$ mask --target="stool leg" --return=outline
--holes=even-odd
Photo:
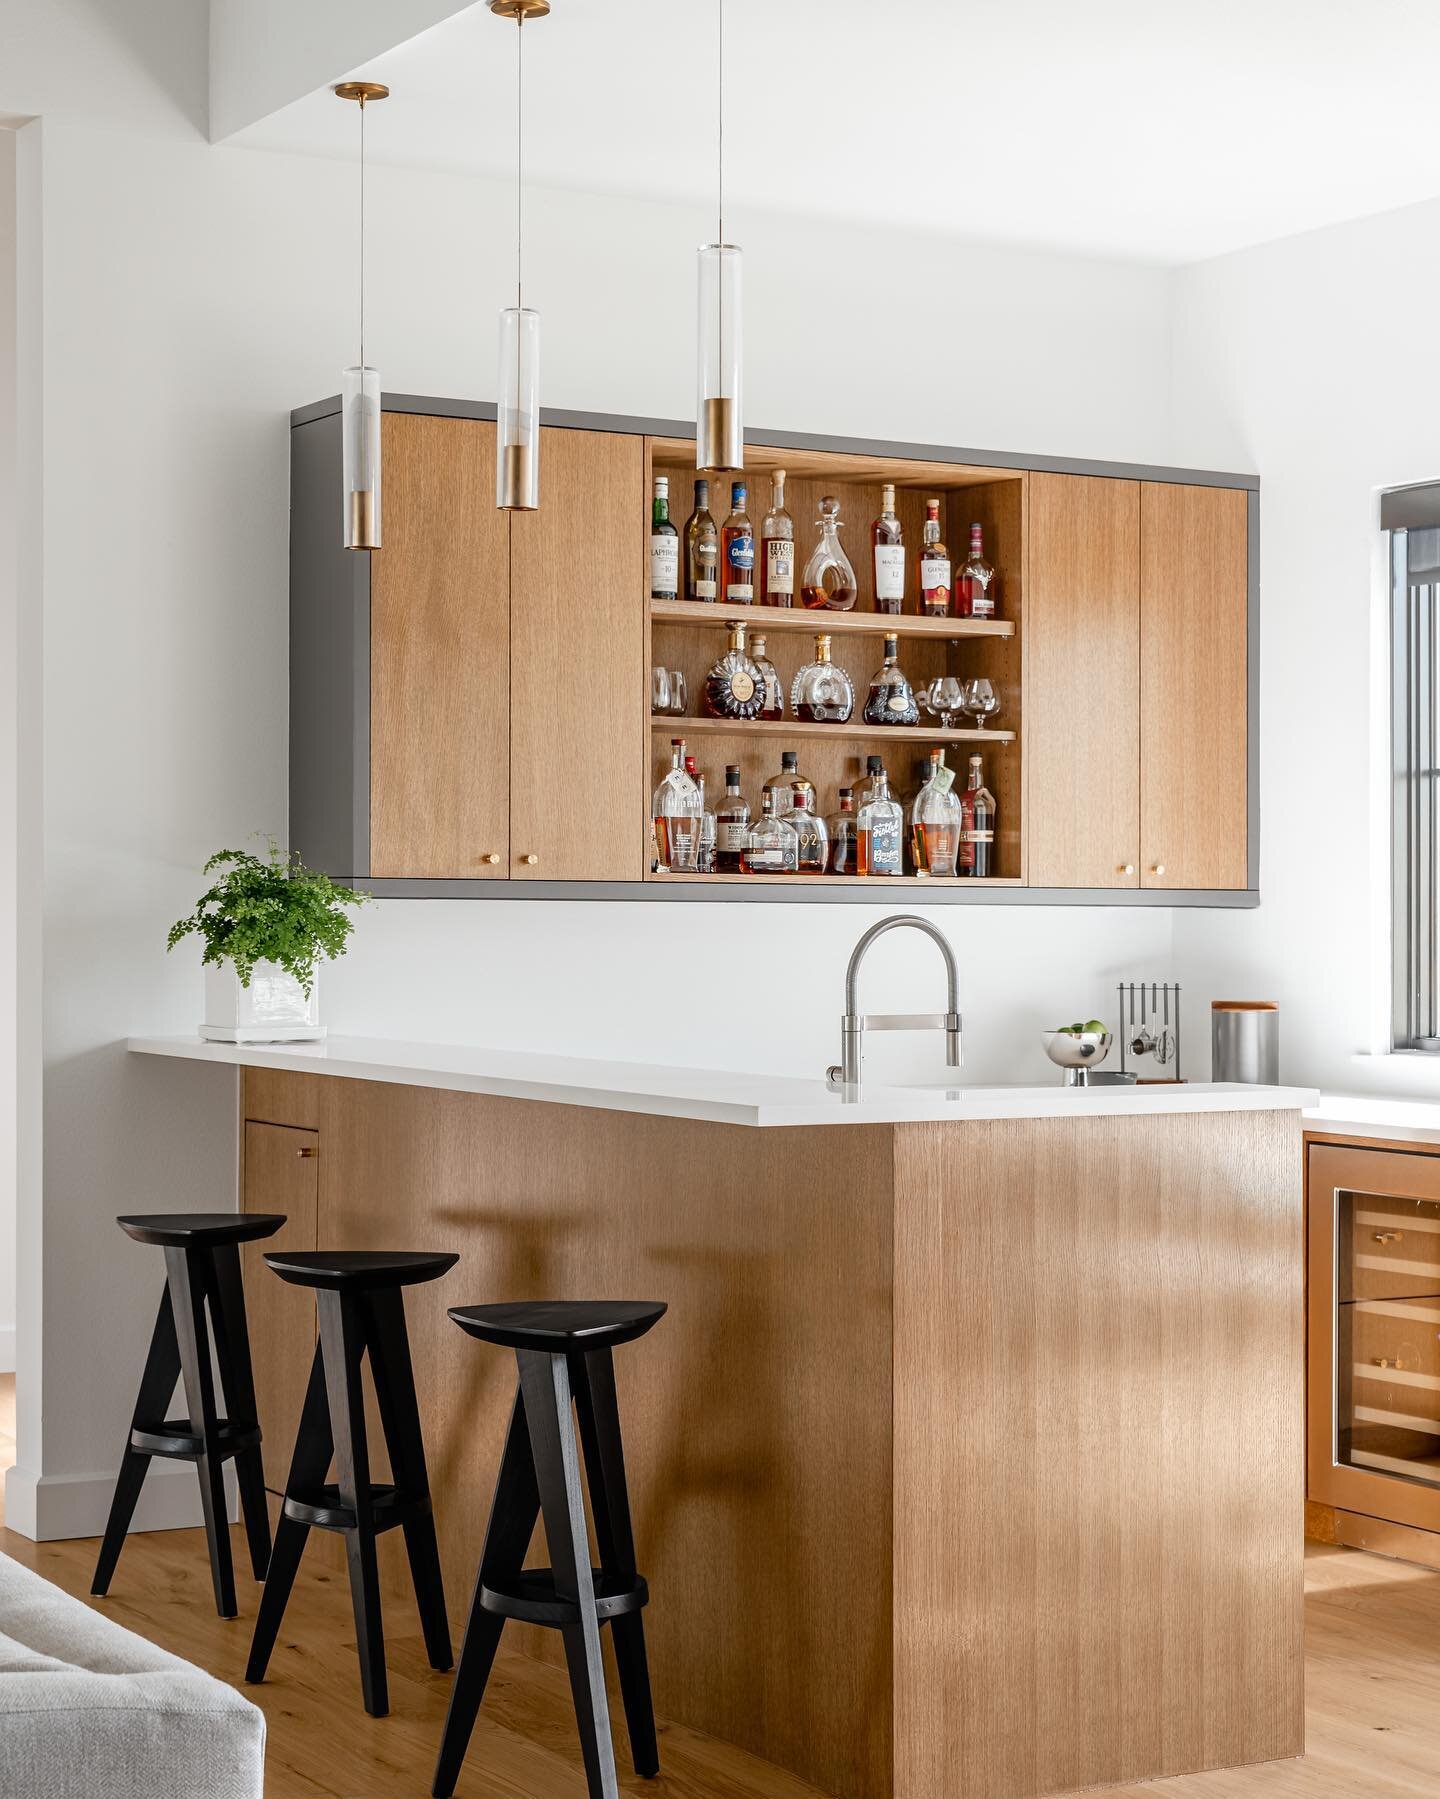
[[[336,1474],[342,1504],[356,1515],[356,1527],[344,1532],[365,1710],[374,1717],[388,1715],[388,1698],[361,1364],[365,1346],[363,1328],[353,1303],[341,1293],[322,1289],[318,1294],[320,1334],[334,1443]]]
[[[247,1682],[256,1683],[263,1681],[309,1532],[309,1526],[288,1516],[282,1509],[268,1566],[245,1675]],[[334,1452],[322,1352],[317,1343],[286,1487],[287,1494],[309,1492],[324,1482]]]
[[[578,1452],[571,1412],[571,1389],[566,1356],[528,1350],[516,1350],[545,1529],[557,1593],[577,1604],[578,1621],[561,1627],[591,1799],[619,1799],[607,1701]]]
[[[518,1386],[458,1666],[444,1727],[432,1788],[435,1799],[451,1799],[503,1631],[504,1618],[485,1610],[481,1602],[484,1587],[515,1575],[523,1566],[540,1507],[522,1392]]]
[[[168,1280],[162,1295],[132,1419],[131,1430],[163,1421],[180,1375],[180,1358]],[[147,1453],[133,1449],[128,1437],[90,1592],[102,1596],[107,1593],[135,1508],[151,1457]]]
[[[173,1304],[183,1380],[191,1431],[201,1436],[203,1448],[196,1462],[217,1611],[221,1617],[232,1618],[237,1612],[209,1338],[205,1323],[203,1253],[168,1247],[164,1250]]]
[[[228,1245],[212,1251],[211,1306],[226,1414],[232,1424],[259,1425],[238,1246]],[[260,1446],[241,1451],[234,1457],[240,1499],[253,1573],[257,1580],[264,1580],[272,1546]]]
[[[424,1502],[423,1510],[405,1519],[402,1526],[430,1666],[443,1672],[454,1665],[434,1519],[429,1504],[428,1475],[402,1296],[398,1289],[373,1292],[366,1298],[366,1334],[382,1426],[396,1487],[406,1498]]]
[[[571,1368],[600,1563],[604,1570],[633,1580],[637,1571],[611,1350],[607,1349],[572,1357]],[[637,1611],[613,1618],[611,1629],[635,1771],[645,1778],[655,1777],[660,1770],[642,1615]]]

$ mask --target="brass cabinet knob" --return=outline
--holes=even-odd
[[[1127,863],[1121,866],[1121,872],[1127,876],[1132,876],[1135,872],[1135,864]]]
[[[538,856],[532,853],[524,855],[520,860],[526,865],[532,866],[538,864]]]
[[[499,863],[500,859],[499,854],[493,852],[483,856],[482,861],[488,865],[495,865]]]
[[[1166,869],[1164,863],[1157,863],[1152,867],[1152,872],[1155,876],[1162,877],[1166,874]]]
[[[314,1158],[318,1153],[316,1147],[312,1146],[302,1146],[296,1150],[296,1156],[303,1159]]]

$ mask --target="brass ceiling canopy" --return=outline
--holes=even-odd
[[[384,84],[365,81],[348,81],[336,85],[332,90],[336,96],[344,100],[357,101],[363,106],[367,102],[379,101],[388,97],[390,90]]]
[[[506,19],[514,19],[521,22],[548,15],[551,9],[550,0],[488,0],[489,9],[499,17]]]

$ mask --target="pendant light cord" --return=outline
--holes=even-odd
[[[724,172],[724,0],[717,0],[718,72],[717,101],[718,126],[717,209],[717,242],[723,246],[725,240],[723,218],[724,194],[723,182]]]
[[[517,310],[523,309],[523,50],[523,33],[524,15],[523,11],[517,15],[517,163]]]
[[[360,124],[360,232],[360,361],[362,390],[364,381],[365,357],[365,312],[366,256],[365,232],[366,228],[366,155],[365,132],[365,98],[362,93],[359,102]]]

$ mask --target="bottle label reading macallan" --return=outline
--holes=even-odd
[[[782,594],[794,595],[794,546],[791,540],[770,538],[765,542],[767,592],[772,595]]]
[[[652,592],[674,595],[677,589],[679,566],[679,540],[677,535],[667,534],[655,534],[650,541],[651,579]]]
[[[948,607],[951,578],[951,565],[949,560],[926,557],[921,560],[920,566],[921,596],[922,602],[930,601]]]
[[[905,551],[902,545],[876,545],[874,549],[876,600],[881,601],[903,601],[904,584]]]

